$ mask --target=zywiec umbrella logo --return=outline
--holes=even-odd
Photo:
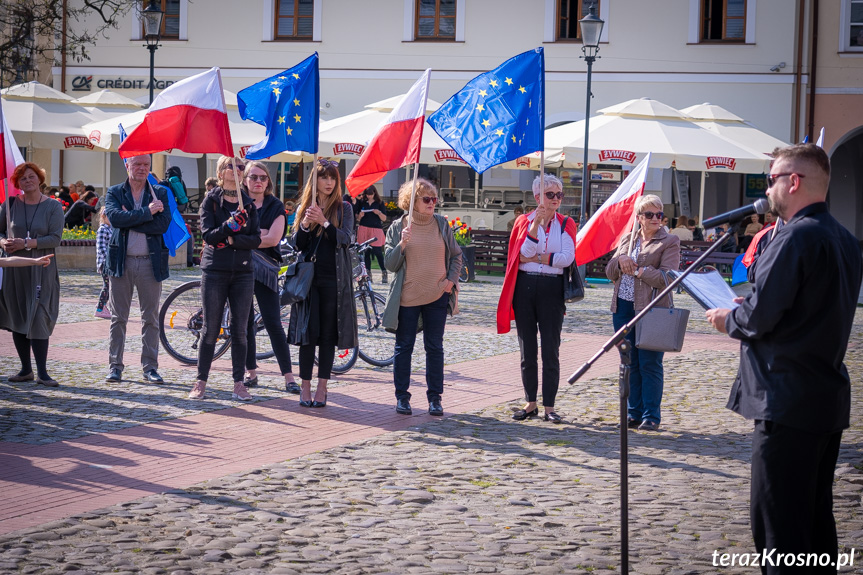
[[[736,159],[729,157],[715,157],[711,156],[706,158],[706,163],[707,169],[724,168],[734,171],[736,164]]]
[[[434,152],[435,161],[437,162],[450,161],[459,162],[463,164],[467,164],[454,150],[450,149],[439,149]]]
[[[635,165],[637,156],[635,152],[623,150],[601,150],[598,155],[599,162],[614,161],[620,161],[625,164],[630,165]]]
[[[365,146],[361,144],[351,143],[336,143],[333,148],[334,155],[339,155],[343,153],[349,153],[361,156],[365,148]]]
[[[64,139],[64,145],[66,149],[71,148],[85,148],[91,150],[95,147],[93,144],[87,137],[83,136],[69,136]]]
[[[530,165],[530,160],[527,156],[522,156],[516,159],[516,167],[529,167]]]
[[[89,140],[94,143],[98,145],[101,141],[101,131],[99,130],[94,130],[90,132],[89,136]]]
[[[239,148],[239,157],[241,158],[245,158],[247,151],[253,146],[243,146]]]

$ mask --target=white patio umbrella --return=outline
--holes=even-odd
[[[1,91],[5,118],[19,146],[35,149],[80,149],[93,150],[93,145],[81,133],[81,126],[106,117],[97,110],[86,109],[75,103],[70,96],[34,81],[10,87]]]
[[[701,127],[735,142],[742,144],[751,149],[770,155],[776,147],[784,147],[791,145],[760,130],[755,126],[718,105],[704,103],[679,110]]]
[[[78,98],[72,101],[78,104],[87,107],[93,107],[101,109],[122,109],[129,110],[140,109],[144,106],[137,101],[115,92],[104,88],[103,90],[89,94],[86,96]]]
[[[623,165],[635,165],[651,152],[651,168],[674,168],[686,171],[698,171],[702,173],[699,218],[702,219],[706,172],[747,173],[766,173],[771,162],[768,156],[725,138],[701,127],[679,111],[658,101],[642,97],[600,110],[599,115],[590,119],[588,161],[592,163],[615,163]],[[546,145],[551,147],[563,141],[564,166],[579,167],[584,153],[584,120],[577,122],[549,130],[546,134]]]

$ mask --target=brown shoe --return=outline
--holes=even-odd
[[[22,375],[12,375],[7,378],[9,382],[13,382],[15,383],[20,382],[33,381],[35,378],[33,372],[28,373],[30,374]]]
[[[48,387],[57,387],[59,386],[58,382],[50,378],[44,380],[40,378],[39,378],[35,380],[36,384],[41,385]]]

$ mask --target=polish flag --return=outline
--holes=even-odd
[[[614,193],[601,206],[578,232],[576,244],[576,264],[582,265],[590,262],[616,249],[623,235],[631,231],[634,224],[634,207],[637,200],[642,196],[645,187],[647,171],[651,155],[649,154],[633,169]]]
[[[24,163],[24,160],[14,139],[13,135],[6,122],[5,116],[2,109],[2,101],[0,101],[0,202],[5,202],[8,189],[8,196],[15,196],[21,194],[21,191],[13,186],[11,181],[11,177],[17,165]]]
[[[351,195],[356,197],[370,185],[380,180],[388,171],[419,162],[429,80],[431,69],[427,69],[422,76],[393,110],[365,148],[360,158],[346,179],[345,183]]]
[[[229,156],[234,156],[219,68],[215,67],[208,71],[185,79],[173,84],[158,95],[149,108],[144,120],[119,146],[119,154],[123,158],[175,149],[190,153],[219,153]]]

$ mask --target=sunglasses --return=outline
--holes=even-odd
[[[545,193],[545,197],[550,200],[557,199],[561,199],[564,197],[564,193],[562,191],[560,192],[552,192],[548,191],[546,192]]]
[[[426,204],[436,204],[438,200],[439,199],[435,196],[425,196],[421,197],[422,201]]]
[[[331,161],[323,158],[319,158],[318,161],[319,166],[320,166],[324,168],[329,167],[333,167],[338,168],[339,164],[339,163],[335,161]]]
[[[269,180],[269,176],[266,175],[262,175],[252,174],[248,176],[247,175],[247,179],[254,182],[259,181],[263,182],[267,182]]]
[[[802,174],[794,173],[782,173],[780,174],[772,174],[767,176],[767,182],[768,188],[772,188],[776,182],[779,178],[787,176],[796,175],[800,178],[806,177]]]
[[[232,164],[227,164],[221,169],[226,170],[232,170],[234,169],[234,165]],[[237,166],[236,164],[236,170],[239,171],[244,171],[246,165],[242,164],[238,164]]]
[[[661,220],[664,216],[664,212],[658,212],[646,211],[639,214],[644,217],[646,218],[644,219],[650,220],[654,218],[654,217]]]

